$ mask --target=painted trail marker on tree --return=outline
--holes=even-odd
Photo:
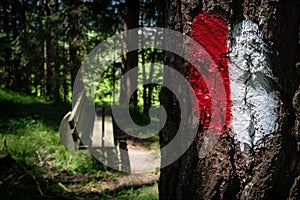
[[[192,24],[191,37],[203,46],[209,54],[215,63],[210,66],[208,71],[201,75],[193,65],[190,70],[189,79],[197,98],[197,102],[199,106],[200,119],[200,123],[205,128],[212,126],[216,134],[221,134],[224,129],[231,128],[234,137],[241,145],[243,151],[245,143],[251,147],[258,144],[265,137],[276,131],[278,118],[276,110],[279,101],[278,92],[273,89],[276,81],[272,73],[270,62],[266,54],[266,46],[263,41],[258,25],[251,21],[246,20],[236,25],[229,33],[229,28],[226,22],[218,14],[201,13],[195,17]],[[221,121],[216,121],[212,122],[211,112],[216,108],[218,113],[226,113],[221,117]],[[194,58],[193,64],[202,65],[206,64],[207,58],[199,56]],[[224,87],[226,94],[226,103],[218,95],[219,87]],[[222,85],[214,84],[216,73],[220,73],[223,81]],[[198,50],[191,48],[191,56]],[[212,101],[217,101],[216,107],[212,107]]]
[[[201,74],[197,71],[195,67],[191,66],[189,79],[195,93],[196,94],[199,107],[200,119],[200,123],[206,128],[212,125],[216,133],[221,134],[223,126],[229,126],[231,117],[230,112],[231,108],[230,93],[230,83],[228,67],[228,56],[227,58],[228,47],[227,43],[228,39],[228,25],[220,15],[205,13],[201,13],[195,17],[192,24],[191,37],[203,46],[208,53],[214,63],[208,63],[209,58],[203,57],[195,57],[192,62],[201,66],[209,64],[208,71]],[[213,110],[218,110],[214,113],[221,113],[220,108],[226,116],[221,116],[220,121],[216,121],[211,125],[211,121]],[[225,102],[223,95],[218,93],[222,88],[225,88],[226,98]],[[217,77],[220,73],[222,79],[221,83],[216,82]],[[211,100],[217,101],[216,107],[212,107]],[[193,55],[197,49],[191,48],[191,54]],[[212,88],[208,88],[209,85]]]
[[[278,93],[274,88],[276,81],[272,72],[270,62],[267,56],[267,48],[263,41],[258,25],[250,20],[244,20],[233,28],[231,35],[229,59],[230,57],[229,67],[231,84],[232,118],[232,128],[237,140],[241,142],[241,148],[243,148],[245,143],[251,147],[256,144],[266,136],[276,132],[278,115],[276,109],[278,107],[277,103],[279,102]]]

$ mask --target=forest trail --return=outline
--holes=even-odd
[[[141,173],[154,172],[158,170],[160,166],[160,151],[159,146],[155,145],[150,141],[146,139],[133,138],[129,138],[127,141],[128,154],[130,165],[130,173]],[[92,141],[93,146],[114,147],[114,135],[112,117],[108,115],[104,117],[98,116],[95,117],[93,135],[93,143]],[[119,156],[120,156],[120,152],[119,147],[117,147]],[[105,131],[101,134],[102,129]]]

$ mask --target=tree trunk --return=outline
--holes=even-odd
[[[125,1],[126,9],[124,23],[124,30],[125,32],[123,36],[124,40],[123,45],[124,53],[122,57],[122,73],[124,74],[133,68],[138,66],[138,34],[127,34],[126,31],[140,27],[139,26],[139,0],[135,0],[131,1],[127,0]],[[135,77],[131,78],[123,79],[121,82],[120,100],[120,104],[121,108],[127,105],[127,99],[130,99],[130,108],[136,111],[137,109],[137,90],[131,95],[129,90],[137,88],[137,81],[138,73],[134,73]],[[127,144],[127,137],[125,133],[121,129],[117,128],[116,133],[116,140],[119,145],[119,148],[125,150],[125,152],[121,152],[120,156],[122,165],[121,170],[130,172],[130,165]],[[127,52],[128,49],[134,49],[133,51]]]
[[[201,12],[205,18],[211,14],[221,17],[226,22],[230,31],[228,35],[229,45],[225,59],[229,58],[228,62],[237,64],[235,65],[228,64],[229,71],[235,69],[240,70],[244,64],[256,67],[262,65],[254,59],[259,59],[257,54],[252,53],[235,62],[236,56],[243,54],[237,50],[242,34],[253,34],[259,37],[261,32],[263,46],[259,47],[266,53],[260,53],[259,56],[264,55],[267,60],[267,67],[270,67],[272,76],[253,80],[253,76],[259,77],[260,75],[247,71],[242,72],[250,75],[239,87],[235,92],[244,91],[239,88],[246,88],[244,101],[232,100],[228,109],[231,113],[231,119],[222,133],[213,149],[203,157],[198,155],[204,139],[206,125],[200,121],[199,132],[189,149],[176,161],[161,170],[159,185],[159,199],[299,199],[300,195],[298,191],[300,186],[300,155],[297,149],[297,142],[299,132],[294,131],[295,121],[295,112],[292,104],[294,95],[299,85],[299,79],[296,72],[296,63],[300,61],[299,40],[299,1],[267,0],[256,1],[243,0],[215,1],[169,0],[164,3],[165,27],[178,31],[193,37],[193,25],[197,26],[193,21]],[[168,90],[163,89],[160,98],[168,113],[168,121],[160,135],[161,146],[168,144],[175,135],[180,121],[180,106]],[[273,131],[267,128],[273,119],[267,117],[271,115],[268,109],[259,113],[260,106],[253,102],[249,102],[252,97],[247,100],[251,86],[260,84],[260,80],[264,84],[260,87],[266,87],[272,91],[278,91],[278,95],[274,100],[274,110],[276,110],[276,127]],[[185,76],[188,71],[192,72],[182,59],[166,52],[165,64],[177,70]],[[241,125],[235,122],[234,113],[239,112],[237,108],[241,104],[253,108],[247,113],[236,118],[242,122],[248,119],[254,123],[243,129]],[[295,94],[294,107],[299,107],[300,95]],[[261,120],[261,135],[258,136],[259,130],[255,123]],[[201,32],[194,34],[195,38],[203,38]],[[253,24],[257,24],[258,30],[251,32]],[[235,98],[236,93],[231,89],[231,98]],[[234,79],[236,74],[230,72],[229,77]],[[211,19],[207,18],[202,23],[209,23]],[[232,88],[238,78],[230,83]],[[220,59],[221,55],[215,57],[214,61]],[[248,44],[256,45],[247,39]],[[241,135],[249,137],[240,139]],[[208,41],[210,45],[214,37]],[[269,104],[262,102],[268,108]],[[203,41],[195,39],[200,43]],[[271,96],[269,92],[267,98]]]
[[[54,36],[52,39],[52,45],[53,45],[51,49],[51,62],[53,66],[50,67],[53,69],[53,79],[52,83],[53,87],[52,91],[53,97],[55,103],[61,103],[60,87],[61,83],[60,72],[60,66],[59,51],[60,53],[59,44],[59,38]],[[57,12],[59,9],[59,4],[58,0],[55,0],[54,3],[54,12]]]
[[[123,55],[122,64],[122,69],[124,75],[127,72],[131,69],[138,66],[138,49],[137,51],[138,45],[138,35],[136,34],[129,34],[129,35],[125,33],[124,36],[124,41],[123,48],[125,52],[131,47],[132,48],[137,50],[130,51]],[[140,27],[139,26],[139,0],[137,0],[131,1],[127,0],[125,1],[126,7],[126,14],[124,22],[124,31],[126,31]],[[129,80],[124,80],[121,84],[122,89],[121,94],[120,101],[123,102],[129,97],[128,88],[137,88],[137,79],[133,80],[134,79],[127,79]],[[137,92],[133,92],[135,93],[130,97],[130,101],[131,105],[135,108],[137,108]]]
[[[49,86],[48,88],[49,80],[48,82],[49,77],[48,70],[48,52],[49,44],[48,33],[47,18],[44,25],[44,32],[45,36],[43,43],[43,81],[43,95],[44,97],[48,97],[48,92]],[[44,11],[44,16],[45,18],[48,17],[49,13],[48,12],[48,1],[46,0],[43,1]]]
[[[143,113],[146,114],[147,114],[149,106],[148,108],[147,96],[150,94],[148,93],[147,95],[147,85],[143,85]],[[141,52],[141,61],[142,61],[141,63],[142,67],[143,83],[147,82],[146,81],[146,74],[145,57],[145,49],[142,49]],[[141,46],[144,46],[144,39],[145,38],[141,37]],[[142,22],[141,26],[144,27],[143,23]],[[142,31],[142,35],[144,34]]]
[[[4,59],[5,81],[5,87],[11,89],[12,89],[13,78],[11,62],[11,56],[12,52],[11,47],[10,45],[3,45]],[[3,1],[1,2],[2,6],[4,15],[3,16],[3,32],[6,33],[6,37],[3,38],[3,43],[7,44],[10,42],[11,38],[10,39],[11,35],[10,18],[8,12],[9,8],[11,7],[9,2],[7,1]]]
[[[63,66],[64,66],[62,70],[63,71],[62,76],[63,93],[63,102],[67,102],[67,98],[69,90],[67,89],[69,88],[67,82],[67,75],[69,70],[67,68],[68,66],[67,61],[68,63],[66,56],[67,58],[66,54],[67,55],[66,51],[67,51],[65,46],[66,42],[66,36],[64,36],[63,39],[63,47],[62,51],[63,57]]]

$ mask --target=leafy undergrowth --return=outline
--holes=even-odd
[[[150,186],[136,187],[133,185],[120,184],[117,188],[106,188],[101,186],[110,184],[116,182],[127,176],[126,174],[107,169],[102,165],[94,160],[87,152],[83,151],[70,152],[66,151],[59,141],[58,130],[59,124],[64,114],[71,109],[71,105],[55,105],[42,99],[30,97],[3,89],[0,89],[0,140],[7,140],[7,150],[16,162],[14,163],[7,163],[7,166],[0,166],[5,169],[0,172],[0,199],[45,199],[49,198],[70,199],[158,199],[158,194],[156,181],[152,181]],[[154,176],[152,180],[157,180],[157,175]]]

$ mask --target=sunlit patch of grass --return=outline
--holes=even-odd
[[[18,123],[18,120],[28,119],[28,118],[40,121],[47,126],[51,127],[56,130],[58,130],[59,124],[64,115],[71,109],[71,105],[67,104],[55,105],[51,102],[38,97],[26,96],[19,93],[4,89],[0,88],[0,103],[1,107],[0,112],[0,130],[11,127],[14,127],[14,122]]]
[[[65,171],[69,172],[75,175],[76,174],[84,174],[88,173],[91,174],[95,174],[99,173],[99,170],[98,170],[94,167],[95,165],[94,161],[92,157],[89,153],[84,151],[80,151],[68,152],[63,149],[64,150],[57,150],[54,154],[54,158],[55,166],[58,170]]]
[[[24,104],[41,103],[46,104],[50,104],[51,102],[45,100],[45,99],[37,97],[22,95],[24,94],[20,93],[5,89],[6,88],[0,88],[0,101],[7,101]]]
[[[66,171],[71,174],[82,173],[94,173],[96,172],[93,167],[93,159],[89,154],[83,151],[69,152],[60,143],[58,131],[59,124],[63,116],[69,108],[64,105],[55,105],[41,98],[22,95],[22,94],[1,88],[0,89],[0,104],[2,109],[0,111],[0,140],[6,139],[7,143],[8,149],[13,158],[27,165],[35,165],[45,171],[52,169],[53,173],[57,172]]]
[[[157,200],[158,198],[158,185],[156,184],[149,186],[144,186],[140,188],[137,189],[131,188],[127,190],[123,190],[117,194],[118,195],[114,198],[117,200],[137,199],[150,200]]]
[[[54,130],[46,126],[40,121],[35,120],[30,118],[24,118],[17,120],[8,120],[7,130],[0,129],[0,140],[6,139],[8,148],[8,150],[15,159],[28,165],[39,165],[47,168],[51,168],[55,171],[67,171],[72,174],[81,173],[87,173],[96,172],[93,169],[93,160],[91,156],[87,153],[83,151],[68,152],[60,143],[58,133]]]

